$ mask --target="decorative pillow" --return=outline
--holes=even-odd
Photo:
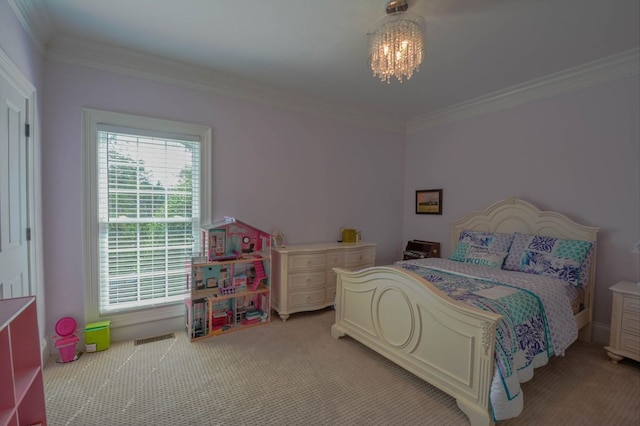
[[[465,262],[471,247],[479,247],[484,248],[492,252],[503,253],[507,253],[512,242],[513,234],[501,233],[495,233],[482,231],[462,230],[460,234],[455,249],[448,259],[456,261]]]
[[[569,259],[563,259],[544,253],[526,250],[521,262],[522,272],[530,273],[547,276],[560,279],[569,282],[575,286],[578,285],[580,274],[580,263]]]
[[[507,255],[507,252],[497,252],[491,251],[483,247],[478,247],[472,246],[469,250],[467,254],[465,259],[465,263],[485,266],[487,267],[500,269],[502,267],[504,260]]]
[[[577,287],[582,283],[580,278],[582,265],[593,244],[585,241],[563,239],[538,235],[530,235],[518,233],[514,233],[513,241],[502,269],[531,273],[559,278]]]

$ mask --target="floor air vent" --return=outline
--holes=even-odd
[[[140,345],[153,342],[169,339],[175,338],[175,334],[173,333],[170,333],[166,334],[147,338],[139,339],[138,339],[134,341],[134,346]]]

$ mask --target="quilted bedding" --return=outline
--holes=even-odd
[[[507,271],[443,259],[429,258],[396,262],[396,265],[411,271],[426,279],[451,298],[503,316],[496,328],[495,361],[496,365],[490,396],[494,419],[498,421],[517,416],[522,411],[523,401],[520,383],[528,381],[533,375],[533,369],[546,364],[551,355],[563,355],[567,347],[577,339],[578,331],[572,310],[570,293],[566,288],[571,285],[558,279],[519,272]]]

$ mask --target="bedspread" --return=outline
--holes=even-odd
[[[495,360],[496,366],[491,392],[491,402],[495,421],[517,416],[522,411],[522,398],[520,384],[530,379],[534,369],[547,363],[550,355],[563,355],[567,347],[577,339],[578,333],[569,298],[563,281],[542,276],[490,268],[443,259],[428,258],[419,260],[401,261],[396,264],[426,279],[451,298],[482,309],[500,314],[504,318],[496,326]]]

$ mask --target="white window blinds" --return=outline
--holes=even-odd
[[[182,301],[185,281],[185,262],[198,248],[197,232],[200,221],[200,139],[196,136],[170,134],[98,124],[97,129],[98,167],[98,195],[100,314],[106,314],[123,310],[143,308]]]

